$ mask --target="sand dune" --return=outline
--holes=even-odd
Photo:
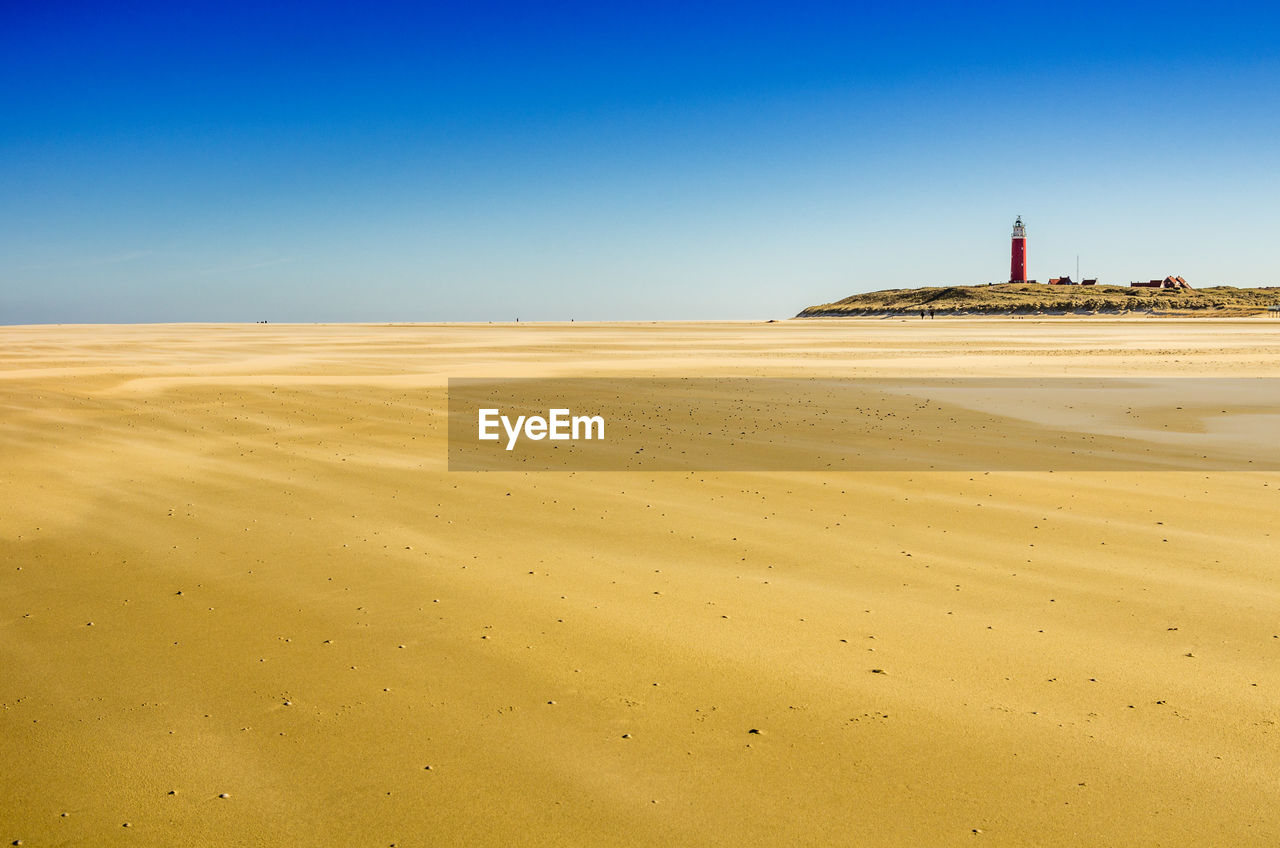
[[[465,376],[1277,376],[1280,320],[938,320],[736,324],[0,327],[0,839],[31,845],[1266,845],[1280,842],[1280,474],[1161,472],[450,473],[446,469],[445,380]]]

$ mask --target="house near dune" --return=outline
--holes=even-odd
[[[1058,278],[1051,278],[1047,281],[1049,285],[1075,285],[1079,284],[1072,280],[1070,276],[1066,276]]]
[[[1136,281],[1129,283],[1130,287],[1142,287],[1166,289],[1183,290],[1193,288],[1180,276],[1168,276],[1162,280],[1151,280],[1147,282]]]

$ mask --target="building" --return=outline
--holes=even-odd
[[[1019,214],[1013,226],[1011,248],[1011,268],[1010,283],[1028,282],[1027,274],[1026,237],[1025,227]]]
[[[1166,289],[1191,289],[1192,287],[1180,276],[1168,276],[1162,280],[1152,280],[1145,282],[1131,282],[1129,287],[1144,287]]]
[[[1051,278],[1047,281],[1049,285],[1078,285],[1071,279],[1070,275],[1058,278]]]

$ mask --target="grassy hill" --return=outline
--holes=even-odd
[[[1240,288],[1225,286],[1186,290],[1168,290],[1101,285],[1091,286],[1050,286],[1046,284],[1009,283],[991,285],[932,287],[886,290],[854,295],[833,303],[811,306],[801,311],[797,317],[828,317],[911,314],[930,309],[942,315],[1073,315],[1138,313],[1175,316],[1194,315],[1233,317],[1265,313],[1268,306],[1280,305],[1280,287]]]

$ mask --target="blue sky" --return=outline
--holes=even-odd
[[[1042,279],[1080,270],[1111,283],[1180,273],[1194,284],[1280,285],[1280,212],[1280,12],[1261,4],[1057,4],[659,3],[384,5],[372,10],[353,4],[125,4],[50,4],[0,11],[0,322],[557,320],[787,317],[807,305],[877,288],[997,281],[1007,276],[1009,227],[1018,213],[1028,222],[1030,275]]]

